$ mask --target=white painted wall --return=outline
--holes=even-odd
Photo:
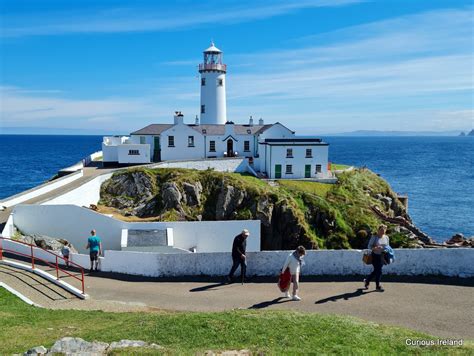
[[[151,162],[151,153],[149,144],[130,143],[124,144],[117,146],[118,152],[118,163],[123,164],[145,164]],[[130,154],[130,150],[138,151],[139,154],[137,155]]]
[[[260,251],[260,220],[229,221],[181,222],[157,222],[129,223],[117,220],[85,208],[72,205],[17,205],[13,212],[13,224],[26,234],[41,234],[57,238],[63,238],[69,241],[82,253],[86,252],[85,248],[91,229],[95,229],[102,240],[104,249],[121,250],[122,229],[142,229],[159,230],[169,228],[173,229],[174,247],[188,250],[192,247],[196,247],[197,252],[222,252],[231,250],[233,238],[245,228],[249,229],[251,236],[248,240],[248,251]]]
[[[223,276],[228,274],[232,261],[231,252],[218,253],[162,254],[154,253],[105,250],[105,258],[101,258],[101,267],[103,271],[155,277],[197,276],[199,275]],[[383,267],[384,274],[416,276],[417,275],[435,275],[466,278],[474,276],[474,248],[452,248],[450,249],[395,249],[396,260],[393,264]],[[302,279],[306,275],[365,275],[371,272],[372,267],[362,263],[362,250],[312,250],[307,252],[302,270]],[[262,252],[247,252],[248,275],[267,276],[276,276],[281,268],[286,258],[293,251],[262,251]],[[72,254],[71,260],[85,268],[89,268],[89,259],[87,254]],[[3,247],[29,254],[29,248],[12,241],[3,241]],[[54,263],[55,257],[43,251],[35,248],[35,255]]]
[[[68,175],[43,184],[32,189],[26,191],[4,199],[0,201],[0,206],[10,207],[15,205],[37,197],[41,195],[49,192],[58,188],[66,185],[82,177],[84,172],[81,170],[74,173]]]
[[[223,276],[228,274],[232,262],[231,253],[163,254],[117,251],[106,251],[103,266],[104,270],[122,273],[158,277],[190,276],[205,275]],[[398,275],[439,275],[457,277],[474,277],[474,265],[472,261],[474,257],[474,249],[470,248],[454,249],[395,249],[396,262],[384,267],[384,273]],[[320,251],[308,251],[305,259],[306,263],[302,270],[303,281],[305,275],[367,275],[373,268],[362,263],[362,251],[356,250],[322,250]],[[247,253],[248,275],[269,276],[276,276],[280,270],[286,258],[291,251],[264,251]]]
[[[204,78],[206,82],[204,86],[201,84],[201,105],[205,105],[205,113],[200,113],[200,122],[203,124],[223,124],[227,121],[226,108],[226,84],[225,73],[215,71],[201,72],[201,78]],[[218,85],[218,80],[222,80],[223,85]]]
[[[94,178],[75,189],[65,193],[52,199],[42,203],[44,205],[69,205],[71,204],[79,206],[87,206],[87,207],[91,204],[97,204],[100,198],[100,188],[102,183],[111,177],[113,173],[107,173]]]
[[[201,170],[212,169],[216,171],[223,172],[239,172],[241,173],[249,171],[247,160],[243,158],[227,158],[225,159],[219,159],[197,160],[182,161],[170,162],[170,161],[158,163],[152,166],[154,168],[180,168]]]
[[[204,139],[201,133],[180,122],[168,129],[162,132],[160,136],[161,140],[161,160],[180,160],[199,159],[204,157]],[[188,147],[188,136],[194,136],[194,147]],[[174,147],[168,146],[169,141],[169,136],[174,136]]]
[[[280,164],[282,167],[282,178],[287,179],[297,179],[305,177],[305,165],[311,165],[311,178],[317,177],[316,172],[316,166],[317,164],[321,165],[321,173],[319,176],[323,177],[327,176],[328,156],[328,146],[315,145],[311,146],[310,144],[302,146],[289,144],[283,146],[271,145],[267,145],[267,172],[270,178],[275,179],[275,165]],[[293,158],[287,158],[287,149],[293,149]],[[306,158],[306,149],[312,149],[312,158]],[[292,174],[286,174],[286,165],[292,165]]]

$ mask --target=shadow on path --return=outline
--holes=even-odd
[[[203,286],[191,289],[190,288],[190,292],[199,292],[211,290],[215,290],[219,287],[227,285],[229,283],[221,282],[220,283],[216,283]]]
[[[355,291],[350,293],[345,293],[333,296],[316,301],[315,304],[323,304],[331,301],[335,302],[342,299],[347,300],[371,293],[375,292],[375,290],[364,292],[366,290],[362,288],[360,288]]]
[[[248,308],[249,309],[261,309],[266,308],[272,305],[278,304],[282,304],[291,301],[291,299],[286,298],[282,297],[278,297],[278,298],[272,300],[259,303],[253,305]]]

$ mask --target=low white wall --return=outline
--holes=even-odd
[[[231,253],[162,254],[120,251],[106,251],[103,266],[104,271],[156,277],[198,276],[198,275],[221,276],[227,275],[232,264]],[[474,277],[474,248],[457,248],[455,249],[395,249],[396,261],[392,264],[384,267],[384,273],[398,275],[439,275],[457,277]],[[371,272],[372,267],[362,263],[362,250],[322,250],[320,251],[308,251],[302,271],[302,275],[364,275]],[[267,276],[277,276],[286,258],[293,251],[264,251],[247,253],[248,275]]]
[[[82,177],[84,172],[81,169],[80,171],[73,173],[61,178],[56,179],[50,182],[46,183],[34,188],[2,200],[0,200],[0,206],[10,207],[15,205],[37,197],[41,195],[49,192],[72,182]]]
[[[226,159],[212,159],[204,160],[172,161],[164,162],[153,165],[153,168],[180,168],[201,170],[212,169],[216,171],[223,172],[236,172],[243,173],[249,171],[249,167],[246,158],[228,158]]]
[[[231,253],[208,253],[166,254],[139,252],[105,250],[105,258],[101,258],[101,270],[108,272],[157,277],[201,276],[227,276],[232,263]],[[403,275],[435,275],[455,277],[474,277],[474,248],[452,248],[450,249],[395,249],[396,259],[394,263],[384,267],[384,274]],[[302,275],[364,275],[370,273],[372,267],[362,263],[362,250],[323,250],[319,251],[306,251],[305,264],[302,269]],[[293,251],[262,251],[262,252],[247,252],[248,276],[277,276],[286,258]],[[90,268],[89,255],[82,254],[71,254],[71,260],[85,268]],[[30,248],[12,241],[3,241],[3,247],[29,254]],[[35,255],[43,259],[54,262],[54,256],[35,248]]]
[[[107,173],[94,178],[91,180],[83,184],[79,187],[47,201],[42,203],[44,205],[67,205],[71,204],[79,206],[88,206],[91,204],[97,204],[100,198],[100,187],[103,182],[111,177],[113,173]]]
[[[85,247],[91,229],[95,229],[101,238],[105,250],[121,250],[122,229],[148,230],[160,230],[168,228],[173,228],[173,238],[175,247],[188,250],[192,247],[196,247],[197,252],[222,252],[229,251],[232,246],[233,238],[245,228],[249,230],[250,234],[247,244],[249,251],[260,251],[260,220],[185,222],[157,222],[129,223],[117,220],[85,208],[73,205],[17,205],[13,212],[13,222],[18,229],[27,234],[41,234],[53,237],[67,239],[81,252],[86,252]]]

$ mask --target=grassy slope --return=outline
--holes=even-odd
[[[179,169],[129,169],[126,173],[117,174],[128,174],[137,170],[147,173],[156,183],[155,195],[160,195],[160,185],[166,182],[176,182],[178,186],[184,182],[193,183],[200,180],[204,188],[201,207],[183,207],[186,214],[186,220],[196,220],[198,215],[203,216],[203,220],[214,220],[216,202],[215,189],[222,181],[239,189],[247,191],[254,201],[264,196],[271,197],[272,202],[282,202],[291,207],[301,226],[310,239],[317,242],[320,248],[362,248],[366,244],[367,234],[376,230],[377,225],[382,222],[370,211],[370,206],[377,205],[384,211],[385,206],[373,196],[378,194],[395,196],[388,183],[369,170],[363,169],[344,172],[339,175],[339,183],[334,185],[307,181],[278,180],[279,186],[270,186],[265,182],[252,176],[233,173],[223,173],[210,170],[202,171]],[[108,203],[102,199],[100,210],[105,213],[112,213],[118,218],[129,221],[175,220],[179,218],[175,211],[157,212],[156,216],[142,219],[135,217],[121,217],[119,212],[104,206]],[[335,226],[329,234],[322,229],[320,221],[310,219],[321,212],[331,220],[335,222]],[[240,207],[236,219],[251,219],[255,218],[248,207]],[[410,243],[401,236],[394,236],[392,246],[397,247],[408,247]]]
[[[453,353],[466,354],[474,352],[472,343],[461,348],[419,348],[405,346],[405,339],[428,339],[433,337],[403,328],[385,326],[349,317],[279,311],[237,311],[214,313],[173,313],[169,312],[151,313],[109,313],[97,311],[49,310],[32,307],[24,303],[4,289],[0,287],[0,354],[9,354],[22,352],[33,346],[43,345],[50,348],[57,339],[66,336],[80,337],[89,341],[97,340],[107,342],[117,341],[121,339],[137,339],[160,344],[166,348],[167,353],[191,354],[198,351],[213,350],[247,349],[281,354],[314,353],[396,354],[412,352],[420,353],[447,350]]]

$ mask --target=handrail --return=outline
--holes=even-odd
[[[52,268],[55,268],[56,272],[56,279],[59,280],[59,273],[60,271],[64,273],[69,276],[81,281],[82,287],[82,294],[85,294],[84,279],[84,268],[78,264],[67,260],[63,257],[56,254],[50,251],[29,243],[14,240],[0,236],[0,260],[4,259],[3,258],[3,252],[6,252],[14,254],[25,257],[30,257],[31,259],[32,269],[35,269],[35,260],[40,261],[44,263]],[[2,241],[4,240],[9,241],[27,246],[29,246],[31,253],[27,254],[4,248]],[[75,266],[80,270],[81,274],[80,278],[74,274],[72,274],[65,270],[59,267],[59,259],[63,260],[67,264]],[[36,248],[46,252],[54,256],[55,258],[55,262],[54,264],[48,261],[38,257],[34,256],[34,248]]]

